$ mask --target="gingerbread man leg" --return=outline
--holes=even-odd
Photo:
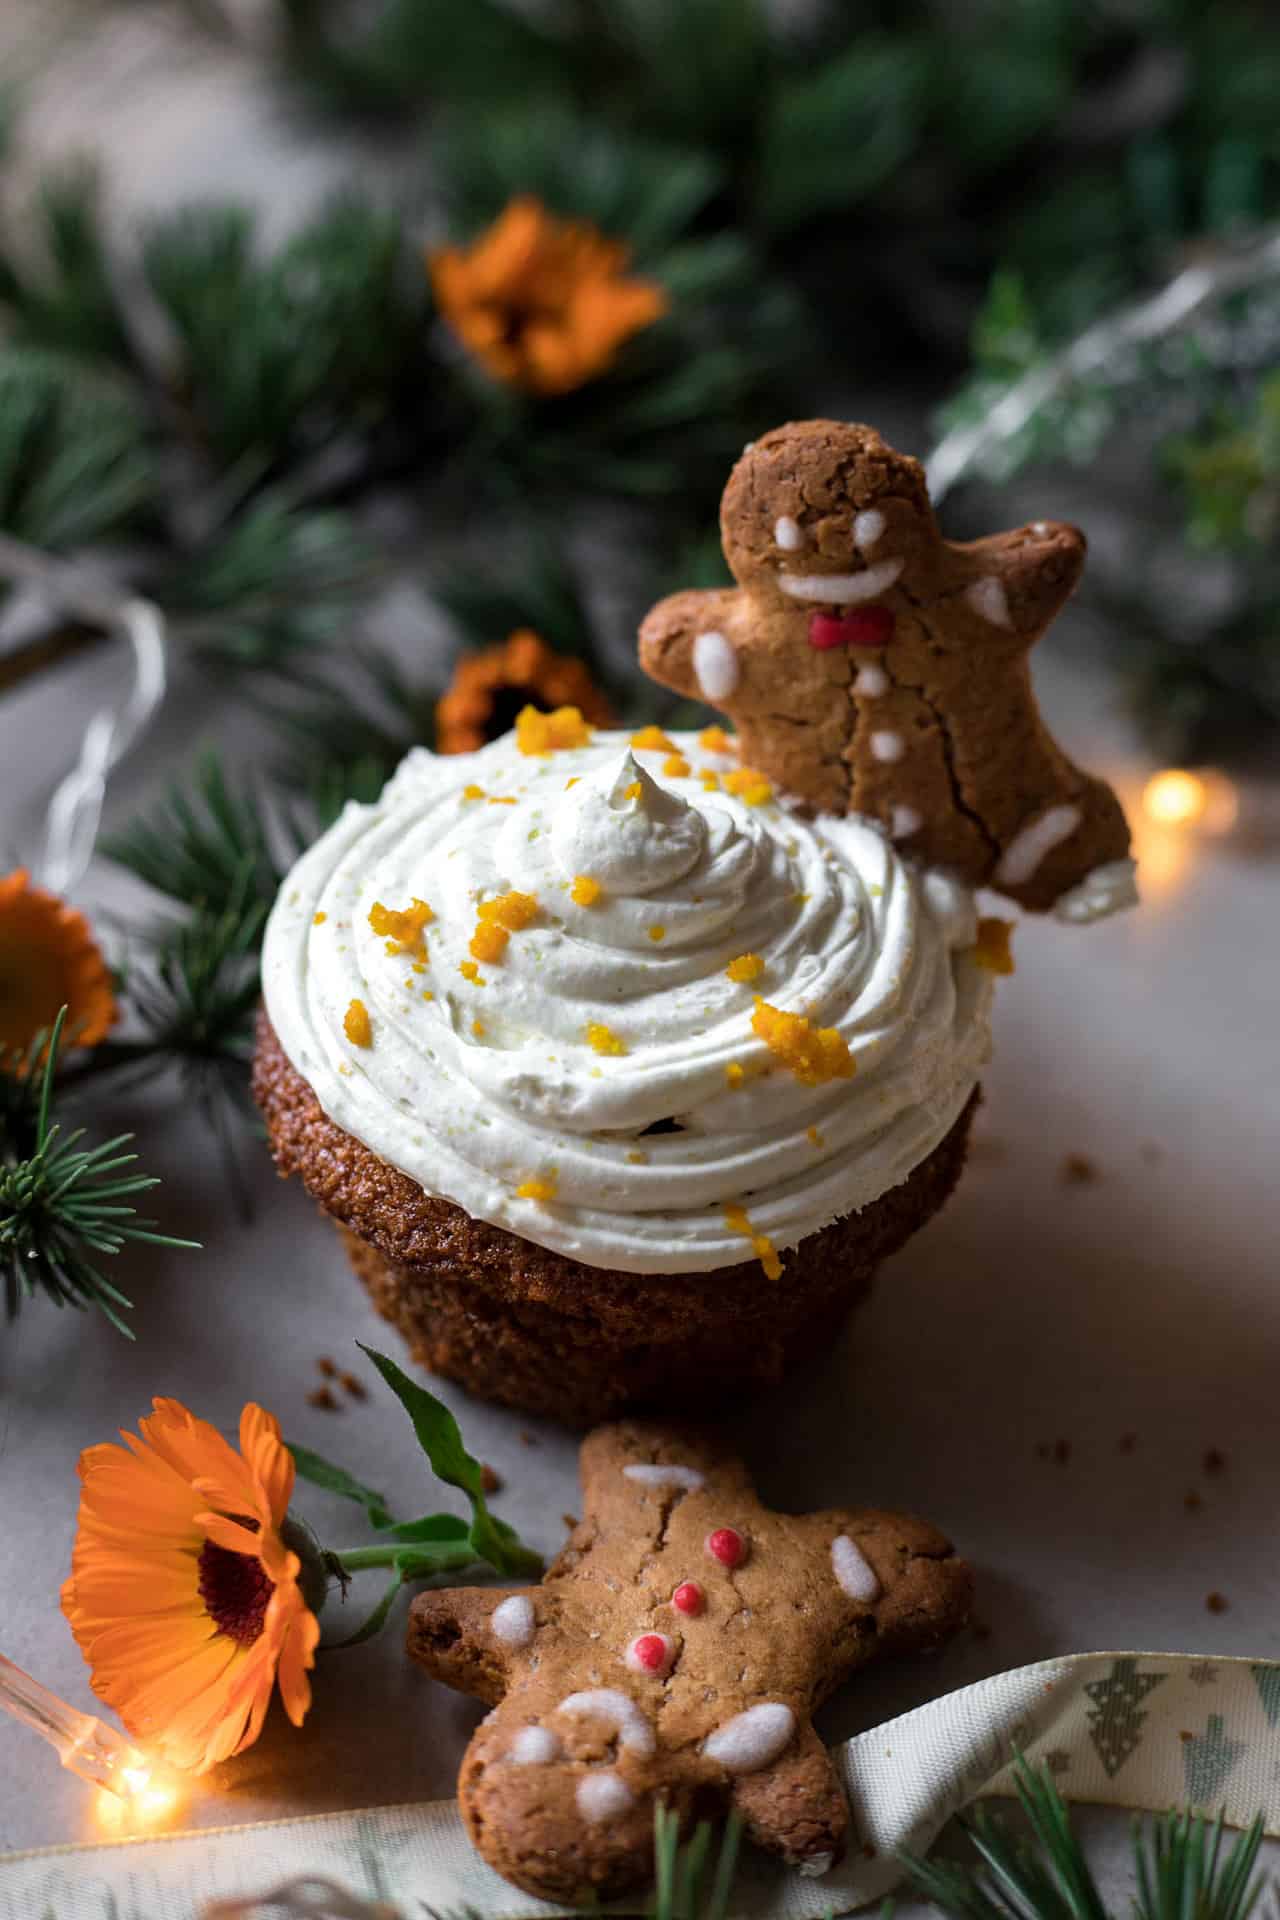
[[[829,1870],[844,1854],[849,1817],[845,1796],[829,1754],[810,1723],[803,1724],[783,1756],[770,1767],[735,1780],[731,1800],[744,1819],[746,1833],[756,1845],[783,1858],[788,1864],[815,1876]]]

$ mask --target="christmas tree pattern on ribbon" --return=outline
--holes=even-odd
[[[1274,1728],[1280,1720],[1280,1665],[1272,1663],[1256,1663],[1251,1665],[1250,1671],[1260,1696],[1269,1726]]]
[[[1143,1726],[1148,1716],[1140,1703],[1167,1677],[1163,1673],[1139,1672],[1135,1658],[1119,1658],[1114,1661],[1108,1678],[1085,1683],[1084,1692],[1093,1702],[1087,1713],[1091,1739],[1109,1779],[1114,1778],[1141,1743]]]
[[[1185,1772],[1189,1802],[1196,1808],[1216,1805],[1227,1781],[1247,1748],[1247,1743],[1226,1737],[1223,1716],[1215,1714],[1208,1717],[1205,1733],[1185,1740],[1183,1744]]]

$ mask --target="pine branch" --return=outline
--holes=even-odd
[[[209,915],[240,914],[249,902],[270,905],[283,874],[271,854],[266,816],[254,791],[246,786],[233,792],[219,756],[211,751],[202,758],[190,790],[173,785],[151,818],[137,820],[102,842],[100,852],[173,901]]]
[[[85,358],[109,360],[126,367],[133,361],[130,339],[117,294],[106,245],[98,170],[87,160],[77,160],[42,180],[32,212],[33,225],[27,259],[10,246],[0,246],[0,309],[7,309],[11,335],[17,341]]]
[[[126,383],[42,348],[0,345],[0,528],[36,546],[60,552],[118,533],[152,516],[159,482],[149,444],[146,419]]]
[[[83,1146],[84,1129],[65,1134],[53,1115],[55,1067],[67,1009],[62,1009],[50,1036],[38,1036],[24,1054],[21,1050],[0,1064],[0,1274],[7,1318],[15,1318],[23,1302],[41,1292],[57,1306],[96,1307],[127,1337],[134,1337],[121,1315],[133,1304],[104,1274],[98,1261],[118,1255],[129,1242],[192,1249],[198,1244],[154,1232],[155,1222],[135,1214],[134,1198],[159,1184],[156,1178],[124,1170],[135,1165],[138,1155],[121,1151],[133,1137],[126,1133],[94,1146]]]

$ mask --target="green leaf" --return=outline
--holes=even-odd
[[[65,357],[33,348],[0,345],[0,528],[35,545],[61,551],[122,532],[148,519],[154,509],[158,482],[149,446],[147,421],[130,389],[110,375],[93,372]]]
[[[310,1483],[359,1504],[365,1509],[372,1524],[381,1529],[393,1527],[395,1523],[386,1503],[385,1496],[364,1486],[343,1468],[328,1461],[312,1450],[293,1442],[287,1442],[299,1475]]]
[[[502,1537],[489,1513],[483,1489],[481,1464],[466,1450],[455,1418],[446,1406],[405,1374],[388,1356],[357,1342],[410,1416],[418,1442],[437,1477],[465,1492],[473,1510],[469,1540],[477,1555],[502,1572],[517,1574],[540,1571],[540,1557]]]
[[[816,70],[783,86],[770,109],[762,138],[759,195],[764,220],[775,229],[811,221],[834,207],[851,206],[877,189],[912,153],[921,134],[926,66],[922,51],[908,40],[867,33]]]

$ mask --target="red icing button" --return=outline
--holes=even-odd
[[[635,1670],[651,1673],[660,1673],[669,1665],[671,1654],[671,1643],[660,1633],[645,1633],[633,1640],[627,1652],[627,1664]]]
[[[746,1543],[741,1534],[731,1527],[714,1529],[707,1537],[705,1544],[707,1553],[722,1565],[732,1569],[742,1563],[746,1555]]]
[[[890,609],[879,606],[859,607],[841,616],[815,611],[809,617],[808,642],[815,650],[830,650],[842,646],[885,646],[893,638],[894,616]]]
[[[687,1615],[696,1615],[702,1612],[706,1601],[703,1590],[697,1582],[686,1581],[679,1584],[672,1594],[672,1605],[678,1610]]]

